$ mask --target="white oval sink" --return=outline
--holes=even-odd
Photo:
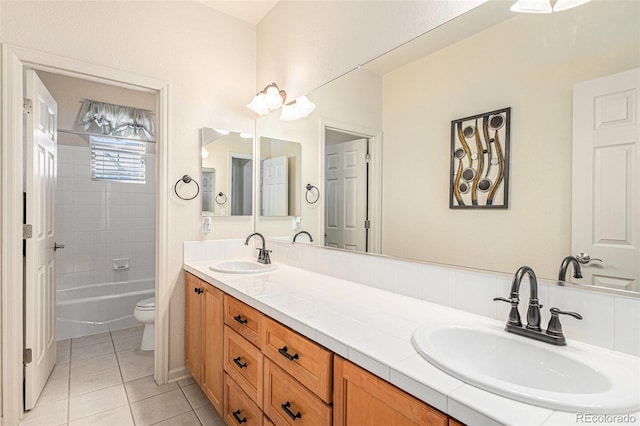
[[[438,368],[467,383],[494,393],[523,402],[555,410],[609,414],[634,412],[640,409],[640,371],[631,364],[624,364],[599,352],[570,346],[558,347],[508,333],[501,328],[488,325],[467,323],[449,324],[433,326],[425,325],[416,329],[412,337],[413,345],[422,356]]]
[[[251,260],[225,260],[210,266],[209,268],[214,271],[227,273],[242,274],[251,274],[269,272],[277,269],[277,265],[272,263],[270,264],[264,264]]]

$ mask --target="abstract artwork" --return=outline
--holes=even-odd
[[[451,121],[450,199],[450,209],[471,208],[495,208],[504,209],[508,208],[509,159],[510,133],[510,107]]]

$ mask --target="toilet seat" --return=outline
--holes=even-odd
[[[136,303],[136,309],[142,311],[148,311],[155,310],[155,297],[151,297],[140,301]]]

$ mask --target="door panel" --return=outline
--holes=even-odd
[[[57,171],[56,157],[57,153],[57,104],[34,71],[28,70],[26,76],[26,97],[32,100],[32,112],[26,115],[26,172],[25,186],[27,195],[26,208],[26,218],[28,223],[33,225],[33,238],[26,241],[25,306],[25,348],[32,349],[32,361],[25,366],[25,410],[33,408],[55,364],[56,358],[55,317],[55,245],[54,199]]]
[[[640,260],[640,173],[638,169],[640,165],[640,120],[638,106],[638,91],[640,87],[640,69],[617,74],[581,83],[574,87],[573,160],[572,253],[586,252],[593,258],[603,259],[602,263],[594,261],[582,266],[583,283],[629,290],[639,290]]]

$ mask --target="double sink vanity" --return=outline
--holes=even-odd
[[[640,419],[640,360],[634,356],[575,341],[568,334],[566,347],[553,345],[506,332],[504,322],[416,298],[324,274],[291,264],[313,258],[318,266],[323,256],[360,256],[297,244],[268,241],[274,252],[272,263],[256,262],[254,248],[244,246],[241,239],[185,243],[187,365],[199,384],[228,424],[358,425],[389,424],[580,424],[580,416],[596,414]],[[357,257],[351,257],[353,269],[358,267]],[[416,265],[406,261],[407,268]]]

